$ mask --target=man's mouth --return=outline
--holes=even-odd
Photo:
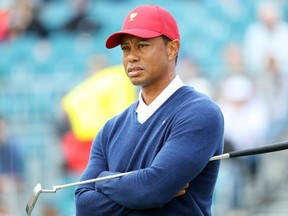
[[[129,67],[128,70],[128,75],[131,77],[138,76],[141,72],[142,74],[143,69],[140,67]]]

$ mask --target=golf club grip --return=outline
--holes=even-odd
[[[265,146],[253,148],[251,149],[242,150],[229,152],[229,154],[230,158],[237,157],[253,155],[268,153],[278,151],[284,150],[288,149],[288,143],[287,141],[285,142],[281,142]]]

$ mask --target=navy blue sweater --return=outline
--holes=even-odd
[[[94,216],[107,215],[116,216],[120,215],[143,216],[178,216],[192,216],[211,215],[212,196],[219,168],[219,161],[208,162],[211,157],[222,153],[224,124],[222,113],[216,104],[206,96],[185,85],[179,89],[146,121],[142,124],[138,123],[136,110],[137,102],[133,104],[122,113],[109,121],[98,134],[93,142],[88,165],[80,180],[85,180],[113,174],[119,172],[136,171],[130,174],[120,178],[78,186],[75,192],[76,216]],[[188,181],[190,185],[185,195],[180,197],[174,197]]]

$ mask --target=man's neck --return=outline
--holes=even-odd
[[[161,93],[171,82],[175,79],[176,75],[172,76],[174,77],[169,77],[165,80],[167,81],[160,81],[162,82],[158,85],[155,85],[145,86],[141,88],[142,92],[142,98],[146,105],[148,105],[152,103]]]

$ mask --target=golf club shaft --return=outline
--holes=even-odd
[[[107,180],[109,180],[115,178],[121,177],[128,174],[132,173],[132,171],[130,172],[120,173],[108,176],[95,178],[93,179],[86,180],[73,183],[66,184],[62,185],[53,186],[53,190],[56,190],[54,191],[61,189],[69,187],[77,186],[79,185],[91,183],[96,182]]]
[[[225,159],[229,158],[247,156],[252,155],[261,154],[283,150],[288,149],[288,141],[284,141],[286,142],[281,142],[264,146],[248,149],[244,150],[234,151],[216,156],[212,157],[209,161]],[[89,183],[107,180],[120,177],[128,174],[132,172],[124,172],[126,173],[121,173],[113,175],[87,180],[68,184],[55,186],[52,188],[55,190],[61,189],[63,188],[75,186]]]
[[[261,154],[278,151],[284,150],[288,149],[288,141],[284,141],[286,142],[281,142],[264,146],[248,149],[244,150],[234,151],[216,156],[212,157],[209,161],[220,160],[230,158],[246,156],[253,155]],[[108,180],[115,178],[121,177],[125,175],[132,173],[130,172],[126,172],[124,173],[120,173],[108,176],[91,179],[77,182],[68,184],[53,186],[53,190],[50,192],[65,188],[70,187],[76,186],[89,183],[101,181]]]
[[[238,157],[253,155],[268,153],[278,151],[284,150],[288,149],[288,141],[284,141],[286,142],[281,142],[264,146],[249,149],[234,151],[220,155],[212,157],[209,161],[224,159]]]

